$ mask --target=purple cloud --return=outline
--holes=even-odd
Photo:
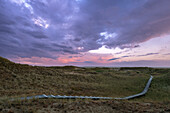
[[[54,58],[61,54],[69,53],[70,54],[78,54],[81,52],[86,52],[90,50],[97,49],[105,45],[109,48],[113,48],[117,47],[122,48],[132,48],[139,47],[138,44],[146,41],[152,38],[158,37],[162,35],[170,34],[170,13],[168,12],[170,9],[170,0],[129,0],[131,1],[125,0],[82,0],[78,2],[75,0],[27,0],[21,2],[14,0],[1,0],[0,3],[0,55],[7,57],[17,56],[22,57],[31,57],[33,56]],[[99,35],[104,31],[109,36],[103,35]]]
[[[120,58],[113,58],[108,60],[109,61],[114,61],[112,60],[122,59]]]
[[[165,53],[167,54],[163,54],[166,55],[170,55],[170,53]]]
[[[82,63],[94,63],[96,62],[90,61],[85,61]]]
[[[122,56],[118,58],[107,59],[109,60],[107,61],[110,61],[124,58],[131,57],[136,57],[147,56],[159,54],[160,53],[146,53],[148,54],[138,55],[128,55]]]
[[[138,61],[127,61],[119,62],[115,62],[111,64],[110,65],[114,67],[169,67],[170,60],[140,60]]]
[[[92,64],[93,65],[98,63],[91,61],[82,61],[84,62],[78,61],[80,62],[69,62],[69,64]]]
[[[158,54],[160,53],[146,53],[148,54],[141,55],[137,55],[138,57],[143,56],[148,56]]]

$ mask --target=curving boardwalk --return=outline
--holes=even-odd
[[[146,85],[143,91],[140,93],[134,95],[121,98],[113,98],[116,99],[130,99],[134,98],[145,95],[146,94],[148,90],[150,85],[153,78],[153,76],[151,76]]]
[[[144,89],[141,93],[126,97],[120,98],[106,97],[101,97],[87,96],[68,96],[64,95],[64,96],[59,95],[53,96],[55,95],[48,95],[42,94],[44,95],[39,95],[27,97],[16,98],[20,100],[23,100],[28,99],[26,100],[32,99],[36,99],[49,98],[64,99],[95,99],[93,100],[103,99],[107,100],[107,99],[111,100],[109,99],[121,99],[119,100],[126,99],[130,99],[138,97],[146,94],[148,90],[150,85],[153,78],[153,76],[151,76],[146,85]],[[17,99],[12,99],[12,100],[16,100]]]

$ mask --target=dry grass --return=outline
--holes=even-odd
[[[5,102],[1,104],[0,109],[2,113],[8,113],[6,112],[13,113],[57,113],[78,113],[82,112],[87,113],[110,113],[117,112],[115,113],[126,112],[150,112],[154,113],[161,112],[170,112],[170,103],[156,102],[136,102],[126,101],[108,100],[109,101],[104,100],[100,100],[96,101],[92,100],[76,100],[48,99],[49,100],[41,99],[37,99],[35,100],[17,101],[9,102]]]
[[[16,64],[4,58],[0,57],[0,94],[1,98],[0,98],[2,105],[0,103],[0,111],[5,108],[6,109],[16,109],[18,107],[24,110],[28,103],[30,106],[28,110],[35,112],[39,108],[35,108],[34,104],[39,102],[50,103],[48,107],[52,104],[57,102],[61,103],[65,100],[45,100],[47,99],[40,100],[28,101],[6,102],[10,98],[28,96],[45,94],[50,95],[48,94],[59,95],[74,95],[97,96],[120,97],[127,96],[141,92],[145,86],[146,83],[150,76],[151,73],[154,77],[151,88],[150,87],[149,91],[146,96],[132,100],[139,102],[157,102],[170,103],[170,69],[165,69],[141,68],[101,68],[98,67],[94,68],[83,68],[71,66],[57,67],[46,67],[32,66],[20,64]],[[103,103],[102,105],[100,100],[96,102],[101,103],[101,109],[105,109]],[[74,105],[74,101],[69,100],[65,103],[70,103]],[[41,108],[45,108],[42,106],[37,106]],[[115,102],[109,101],[113,104]],[[6,108],[3,106],[9,106]]]

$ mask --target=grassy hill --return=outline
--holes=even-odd
[[[33,66],[22,64],[17,64],[10,61],[4,58],[0,57],[0,99],[9,98],[29,96],[36,95],[46,94],[47,95],[51,94],[56,95],[72,95],[97,96],[118,97],[122,97],[132,95],[141,92],[144,88],[146,83],[150,76],[150,74],[154,76],[151,86],[148,93],[144,96],[140,98],[135,99],[132,101],[144,102],[142,101],[159,102],[170,102],[170,69],[149,68],[145,67],[137,68],[136,67],[132,68],[127,67],[121,68],[106,68],[100,67],[88,68],[71,66],[57,67],[47,67]]]

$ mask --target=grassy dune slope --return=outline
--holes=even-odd
[[[141,68],[101,68],[98,67],[94,68],[83,68],[71,66],[57,67],[46,67],[32,66],[14,63],[4,58],[0,57],[0,99],[6,98],[17,97],[29,96],[42,94],[65,95],[74,95],[97,96],[121,97],[132,95],[141,92],[144,88],[146,84],[150,74],[154,76],[151,86],[148,93],[143,97],[133,100],[137,101],[168,102],[170,101],[170,69],[165,69]]]

